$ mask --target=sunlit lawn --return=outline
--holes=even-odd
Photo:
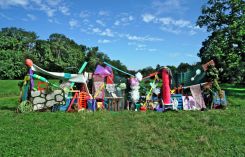
[[[154,112],[145,112],[147,113],[126,111],[120,112],[106,112],[106,111],[91,113],[86,112],[74,113],[52,112],[39,112],[20,114],[15,112],[18,96],[18,89],[17,85],[18,81],[0,81],[0,156],[244,156],[245,152],[245,88],[240,88],[233,85],[223,85],[228,96],[229,105],[227,110],[211,110],[203,112],[197,111],[184,111],[160,113]]]

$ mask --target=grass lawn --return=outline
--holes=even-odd
[[[203,112],[197,111],[184,111],[160,113],[154,112],[145,112],[147,113],[126,111],[120,112],[108,112],[104,111],[92,113],[83,112],[77,113],[49,112],[40,112],[20,114],[14,112],[17,106],[18,92],[17,81],[8,81],[0,80],[0,156],[245,156],[245,88],[226,84],[222,86],[226,91],[228,97],[229,105],[227,110],[211,110]]]

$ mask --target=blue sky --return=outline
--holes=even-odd
[[[0,27],[18,27],[23,28],[28,31],[32,31],[36,32],[40,39],[47,39],[51,33],[61,33],[74,40],[79,44],[83,44],[87,46],[99,46],[100,51],[104,52],[112,59],[119,60],[130,69],[135,70],[150,66],[154,67],[158,64],[163,65],[177,65],[181,62],[186,62],[192,64],[199,61],[197,54],[201,46],[202,41],[209,35],[206,30],[200,28],[195,25],[196,20],[201,13],[201,7],[207,1],[203,0],[112,0],[88,0],[90,1],[80,0],[0,0]]]

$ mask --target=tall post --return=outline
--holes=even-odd
[[[165,105],[167,105],[171,103],[170,98],[171,97],[170,92],[170,80],[168,70],[165,68],[163,68],[162,71],[162,98]]]

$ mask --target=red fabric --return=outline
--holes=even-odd
[[[170,104],[171,102],[170,97],[171,99],[170,89],[169,82],[170,84],[169,75],[167,69],[163,69],[162,72],[162,97],[164,104]]]
[[[107,76],[106,81],[107,84],[114,84],[114,80],[113,82],[114,78],[113,72],[111,75]]]

